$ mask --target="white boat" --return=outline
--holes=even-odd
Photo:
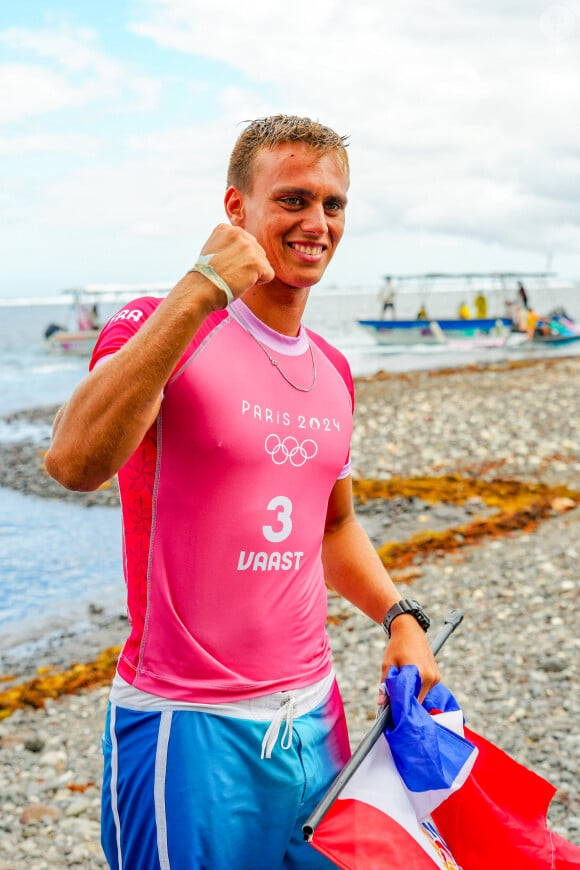
[[[70,331],[63,328],[57,328],[52,332],[47,332],[46,337],[47,350],[52,353],[58,353],[78,355],[91,355],[93,351],[100,333],[100,329],[90,329],[82,331]]]
[[[48,351],[56,354],[91,355],[106,319],[101,321],[102,307],[107,304],[118,308],[126,301],[145,295],[163,297],[170,291],[172,285],[167,283],[154,284],[95,284],[63,291],[63,295],[70,297],[70,302],[67,325],[51,322],[46,328],[44,334],[45,344]]]
[[[359,325],[381,344],[400,344],[404,345],[425,344],[445,344],[455,348],[502,347],[514,339],[511,318],[444,319],[440,318],[429,320],[419,318],[407,320],[358,320]]]
[[[434,273],[386,276],[381,298],[385,301],[381,317],[374,319],[360,319],[356,322],[380,344],[396,346],[427,345],[444,345],[453,349],[518,347],[532,339],[526,330],[518,327],[522,312],[527,315],[528,299],[522,282],[531,279],[547,280],[554,273],[540,272],[491,272],[487,273]],[[458,315],[429,316],[428,309],[437,296],[456,300]],[[405,297],[420,301],[420,309],[416,316],[404,319],[395,316],[395,297],[405,304]],[[572,332],[567,328],[568,337]],[[554,328],[552,334],[556,340]]]

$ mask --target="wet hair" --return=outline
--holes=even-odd
[[[260,151],[267,148],[272,149],[281,144],[289,142],[302,142],[321,155],[331,152],[335,152],[348,180],[349,176],[349,163],[346,148],[348,144],[348,136],[341,136],[330,128],[306,117],[284,115],[280,114],[250,121],[238,139],[231,154],[226,183],[246,193],[252,190],[256,160]]]

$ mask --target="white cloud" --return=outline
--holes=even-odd
[[[127,141],[128,155],[114,162],[90,164],[65,177],[52,180],[43,187],[41,205],[45,219],[64,229],[71,224],[88,234],[105,232],[123,236],[156,236],[160,239],[179,239],[196,237],[200,247],[216,221],[224,220],[222,201],[225,185],[226,152],[223,147],[224,135],[220,125],[166,131],[147,137],[135,137]]]
[[[32,116],[46,114],[64,109],[83,105],[87,98],[83,92],[64,77],[50,70],[30,65],[19,64],[0,66],[0,123],[5,124],[17,122]]]
[[[21,121],[31,117],[98,103],[107,103],[110,108],[122,100],[134,110],[149,110],[157,104],[160,84],[155,79],[132,72],[128,66],[107,55],[98,48],[96,34],[91,29],[62,26],[58,29],[32,30],[10,28],[0,32],[0,45],[4,45],[6,56],[26,56],[34,61],[7,63],[0,66],[0,123],[6,124]]]
[[[563,201],[560,154],[576,152],[580,145],[577,119],[580,113],[580,54],[578,24],[571,6],[525,5],[518,2],[478,4],[455,0],[435,4],[422,0],[399,4],[375,0],[354,4],[345,0],[329,0],[316,4],[298,0],[281,17],[279,8],[264,0],[241,5],[233,0],[217,0],[208,7],[199,0],[147,0],[140,5],[141,17],[133,22],[133,31],[174,49],[231,64],[253,82],[268,85],[271,104],[263,109],[308,112],[352,134],[353,200],[364,200],[351,211],[351,230],[362,234],[377,225],[387,231],[393,222],[412,230],[464,235],[532,249],[555,237],[561,246],[576,246],[578,236],[569,228],[580,226],[580,201]],[[224,108],[244,117],[248,101],[236,93],[223,99]],[[560,215],[563,231],[554,230]]]
[[[436,4],[423,0],[321,0],[316,4],[299,0],[283,8],[266,0],[233,0],[134,0],[129,32],[141,49],[155,42],[155,65],[107,54],[101,32],[67,25],[33,30],[11,28],[0,33],[6,63],[0,66],[0,123],[7,125],[0,152],[5,157],[40,154],[61,157],[85,154],[87,161],[65,160],[33,190],[24,176],[11,178],[5,188],[16,221],[40,227],[46,220],[64,238],[72,225],[79,250],[85,250],[99,238],[111,259],[93,256],[95,267],[123,269],[122,260],[146,246],[147,261],[161,280],[164,265],[205,239],[215,221],[223,219],[222,200],[228,154],[243,120],[279,111],[315,116],[351,137],[352,182],[346,236],[328,280],[375,280],[386,271],[525,267],[527,261],[542,268],[548,250],[580,266],[580,14],[574,6],[516,0],[443,0]],[[120,133],[107,126],[109,116],[130,116],[150,110],[150,123],[123,125]],[[74,125],[87,106],[100,119],[80,129]],[[179,60],[166,76],[161,64],[164,54]],[[93,273],[86,280],[106,280],[105,274]],[[49,123],[58,117],[58,133]]]
[[[73,133],[49,133],[31,134],[8,137],[0,137],[0,156],[20,156],[41,154],[95,156],[103,149],[103,140],[99,137],[86,134],[71,132]]]

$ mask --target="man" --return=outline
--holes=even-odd
[[[118,661],[104,736],[103,847],[112,868],[235,868],[239,870],[330,867],[329,862],[303,842],[301,826],[349,756],[348,737],[325,629],[326,582],[380,623],[394,604],[396,613],[382,668],[416,662],[423,679],[422,696],[438,680],[438,672],[417,613],[399,612],[399,596],[354,514],[348,465],[353,403],[352,380],[345,357],[300,324],[311,287],[321,278],[343,234],[349,174],[344,138],[308,118],[276,116],[252,122],[239,137],[230,160],[225,206],[229,224],[214,228],[196,264],[163,301],[142,298],[129,304],[106,324],[92,358],[91,371],[57,416],[46,464],[50,474],[70,489],[92,490],[118,472],[123,512],[125,565],[131,632]]]
[[[458,310],[458,317],[461,319],[471,319],[471,313],[469,307],[464,299],[460,304]]]
[[[387,310],[390,310],[391,319],[394,319],[396,315],[395,310],[396,293],[392,284],[392,280],[390,276],[386,276],[379,293],[379,300],[381,304],[381,319],[385,319]]]
[[[487,316],[487,300],[485,296],[482,292],[479,292],[475,298],[474,303],[476,310],[476,317],[479,319],[485,319]]]

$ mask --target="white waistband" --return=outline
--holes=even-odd
[[[282,707],[286,706],[292,698],[293,718],[298,718],[316,708],[327,696],[335,680],[335,670],[331,669],[330,673],[321,680],[307,687],[288,690],[241,701],[210,704],[193,703],[168,699],[145,692],[132,686],[117,673],[113,680],[110,696],[110,701],[120,707],[133,710],[162,712],[167,711],[189,710],[236,718],[260,721],[271,721]]]

